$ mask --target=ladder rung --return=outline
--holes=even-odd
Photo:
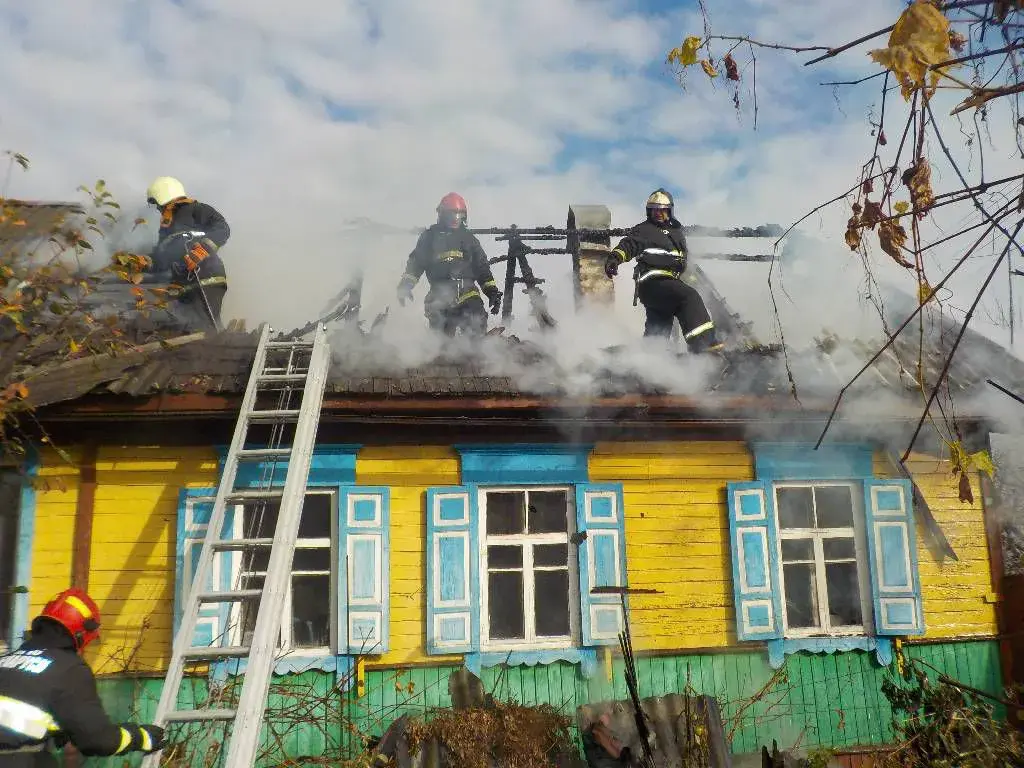
[[[257,379],[257,384],[264,384],[296,383],[301,384],[305,383],[307,379],[307,373],[301,373],[267,374],[263,373]],[[270,369],[273,370],[282,370],[280,369]]]
[[[267,349],[286,349],[305,350],[313,348],[313,342],[309,341],[271,341],[267,343]]]
[[[205,603],[217,603],[241,601],[246,599],[257,598],[262,595],[262,589],[247,589],[245,590],[213,591],[205,593],[201,593],[198,597],[199,601]]]
[[[273,488],[269,489],[249,490],[236,490],[229,493],[226,498],[227,503],[236,503],[254,500],[267,499],[279,499],[283,494],[283,488]]]
[[[193,710],[174,710],[168,713],[165,718],[166,722],[228,721],[235,719],[236,710],[230,709],[195,709]]]
[[[261,410],[248,412],[248,421],[259,423],[273,422],[294,421],[298,419],[300,412],[297,408],[287,410]]]
[[[245,449],[241,450],[237,453],[237,457],[241,460],[262,460],[285,459],[290,457],[292,450],[291,448],[282,448],[280,449]]]
[[[200,660],[213,660],[232,658],[230,659],[247,658],[251,649],[247,646],[196,646],[186,649],[182,655],[185,659]]]
[[[215,552],[236,551],[241,551],[272,546],[275,541],[271,538],[254,539],[220,540],[213,542],[212,547]]]

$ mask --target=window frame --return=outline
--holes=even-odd
[[[514,485],[478,485],[476,502],[479,513],[479,568],[480,580],[479,601],[480,647],[483,652],[551,650],[582,647],[579,577],[579,552],[572,544],[576,532],[576,488],[574,484]],[[530,492],[558,491],[565,494],[566,533],[554,533],[487,536],[487,495],[491,493],[512,492],[525,492],[528,500]],[[523,548],[524,600],[524,617],[527,638],[521,640],[502,638],[491,640],[489,633],[489,590],[488,549],[490,545],[504,546],[517,545]],[[527,563],[532,564],[532,545],[528,556],[526,544],[562,544],[563,540],[567,547],[569,634],[564,636],[539,638],[530,636],[535,634],[535,585],[532,566],[527,580]]]
[[[783,638],[810,639],[818,637],[858,637],[874,634],[874,611],[871,582],[871,568],[866,535],[866,512],[863,501],[865,484],[860,480],[823,479],[819,480],[780,480],[771,482],[772,503],[774,522],[777,531],[775,545],[779,566],[779,587]],[[824,594],[827,601],[827,580],[824,567],[825,562],[822,547],[823,540],[829,538],[850,538],[851,532],[854,543],[862,619],[862,624],[833,627],[819,601],[818,610],[819,627],[791,627],[789,623],[782,542],[786,540],[811,540],[814,554],[815,586],[819,595]],[[853,521],[853,528],[786,528],[782,526],[778,494],[779,488],[815,488],[819,487],[844,487],[850,490]],[[824,531],[835,531],[833,535],[826,535]]]
[[[278,637],[279,647],[275,649],[275,654],[319,657],[339,655],[339,617],[338,613],[339,585],[339,570],[338,565],[340,541],[338,519],[341,488],[329,486],[307,486],[303,499],[312,496],[329,496],[330,535],[326,545],[311,545],[310,542],[324,542],[324,538],[296,540],[296,549],[325,549],[330,553],[329,582],[329,646],[304,646],[298,647],[294,646],[293,579],[297,572],[291,571],[282,614]],[[244,645],[241,603],[235,603],[230,606],[228,621],[230,644],[234,646]],[[242,552],[232,552],[230,559],[230,578],[233,588],[240,588]],[[244,536],[244,505],[234,505],[237,536]],[[250,571],[249,573],[266,574],[259,571]]]

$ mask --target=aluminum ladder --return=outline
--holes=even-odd
[[[270,325],[264,324],[193,579],[188,591],[154,722],[164,727],[187,722],[233,722],[229,736],[225,734],[222,750],[228,745],[225,766],[240,768],[254,765],[285,602],[330,361],[325,325],[317,325],[312,341],[272,341]],[[247,665],[236,708],[176,709],[186,664],[223,662],[244,659]],[[249,644],[204,646],[192,645],[202,606],[216,604],[237,606],[244,601],[257,604],[255,627]],[[205,590],[204,586],[212,578],[215,555],[226,552],[250,552],[270,549],[263,589],[240,589],[237,580],[230,591]],[[227,507],[260,500],[280,502],[274,538],[222,538]],[[283,488],[237,489],[236,482],[240,462],[288,462]],[[270,448],[247,449],[249,429],[255,424],[270,425],[272,434],[282,434],[288,424],[296,428],[290,447],[279,447],[280,438],[270,440]],[[283,389],[302,398],[297,409],[256,409],[259,395]],[[145,756],[142,768],[158,768],[161,752]],[[308,363],[296,362],[296,356],[309,358]]]

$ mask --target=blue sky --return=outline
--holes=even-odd
[[[365,217],[404,229],[430,224],[438,198],[452,189],[468,197],[472,226],[563,224],[570,203],[605,203],[618,227],[638,221],[646,194],[663,184],[676,193],[684,222],[723,225],[788,224],[852,184],[872,142],[865,115],[878,96],[877,86],[833,91],[817,84],[824,79],[852,79],[876,71],[863,46],[823,67],[802,67],[808,56],[760,51],[757,64],[758,131],[752,129],[751,69],[742,55],[741,114],[734,112],[727,82],[711,83],[695,68],[682,89],[663,63],[666,51],[703,27],[696,3],[661,0],[300,0],[86,0],[73,4],[0,2],[0,71],[5,72],[5,97],[0,109],[0,147],[23,152],[34,162],[30,174],[17,174],[9,195],[50,199],[71,197],[78,185],[103,177],[130,211],[143,210],[144,187],[156,174],[178,175],[193,194],[220,207],[234,228],[226,254],[232,279],[225,313],[287,325],[302,323],[336,292],[354,261],[371,266],[369,302],[388,304],[414,237],[344,233],[346,219]],[[836,44],[893,22],[902,5],[895,0],[865,0],[856,4],[810,0],[705,0],[715,32],[802,44]],[[836,206],[806,221],[804,228],[828,241],[816,268],[793,273],[806,284],[794,296],[828,296],[837,280],[848,284],[850,316],[797,302],[788,310],[797,331],[821,330],[802,319],[814,315],[852,336],[860,331],[857,291],[863,267],[841,243],[848,207]],[[736,309],[766,317],[764,275],[714,267]],[[621,324],[634,334],[643,322],[626,277],[619,276]],[[556,301],[569,302],[567,264],[549,259],[536,268],[551,280]],[[876,268],[909,283],[880,256]]]

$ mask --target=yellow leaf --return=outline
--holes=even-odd
[[[987,474],[990,478],[994,475],[996,468],[988,451],[983,450],[970,455],[969,459],[970,465],[974,468]]]
[[[696,36],[688,36],[680,47],[673,49],[668,55],[669,62],[676,62],[683,66],[688,66],[697,63],[697,51],[701,43],[701,39]]]
[[[72,338],[69,343],[69,352],[73,354],[78,352],[80,349],[80,345]]]
[[[921,279],[918,288],[918,294],[919,304],[922,306],[928,303],[933,294],[933,290],[929,284],[923,279]]]
[[[895,211],[899,214],[905,214],[910,208],[909,203],[905,201],[898,201],[893,206]]]
[[[14,389],[15,393],[19,398],[24,399],[28,397],[29,392],[28,388],[26,384],[22,382],[19,382],[14,385]]]
[[[705,59],[700,62],[702,68],[707,75],[711,78],[718,77],[718,72],[714,67],[710,59]]]
[[[926,77],[931,81],[926,96],[931,96],[941,75],[938,71],[929,71],[929,66],[950,59],[949,21],[941,11],[928,0],[915,0],[900,16],[891,33],[886,48],[869,51],[869,57],[895,74],[900,81],[902,94],[907,102],[915,91],[926,86]]]

